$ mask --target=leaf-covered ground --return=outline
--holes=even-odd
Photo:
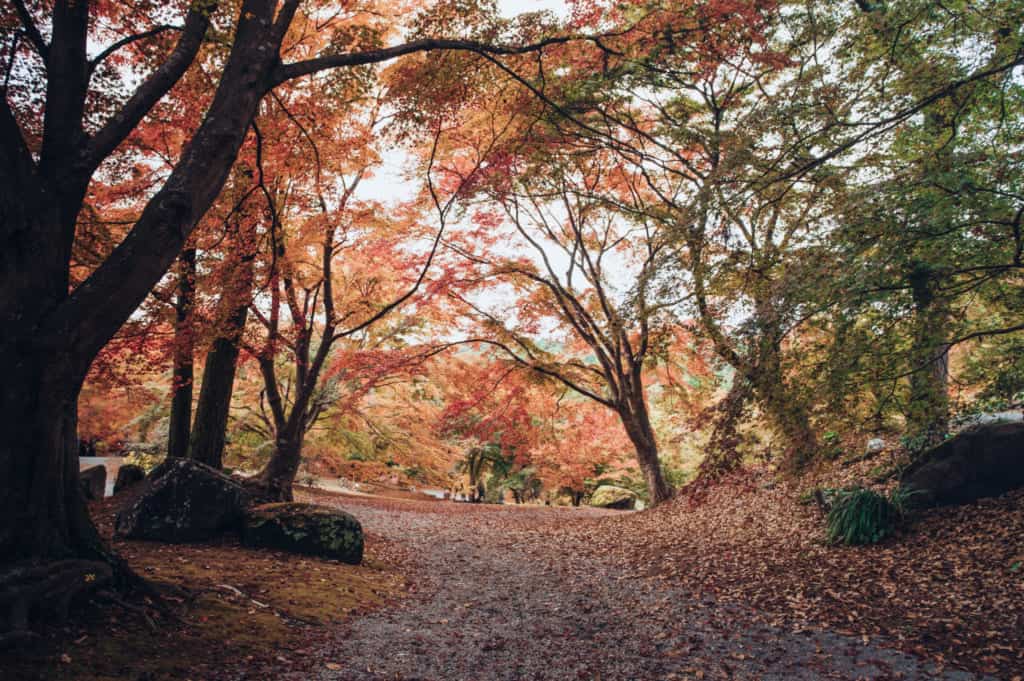
[[[0,651],[0,681],[157,681],[176,679],[215,681],[238,678],[274,679],[281,669],[300,669],[318,659],[312,655],[340,622],[362,615],[400,596],[405,585],[395,557],[401,550],[381,537],[370,535],[364,564],[357,567],[338,562],[243,547],[234,536],[200,544],[178,545],[141,541],[113,541],[113,546],[138,573],[159,585],[179,619],[162,618],[145,600],[132,599],[127,609],[114,605],[79,607],[68,625],[46,627],[39,638],[14,650]],[[132,491],[92,506],[93,515],[102,532],[109,537],[117,509],[132,502]],[[162,585],[185,587],[183,593]]]
[[[409,572],[413,594],[394,606],[348,621],[318,654],[329,660],[313,678],[336,679],[848,679],[985,678],[986,671],[1010,680],[1021,667],[1021,583],[1002,556],[1021,536],[1021,498],[1016,496],[976,508],[925,518],[900,542],[870,549],[832,549],[819,544],[820,520],[796,502],[794,492],[748,476],[713,489],[700,498],[680,497],[665,508],[637,514],[618,514],[585,509],[496,507],[314,495],[320,502],[338,504],[356,514],[370,530],[410,549]],[[312,678],[307,669],[286,678]],[[972,551],[990,554],[990,558],[972,558]]]
[[[879,546],[853,549],[824,546],[819,511],[799,502],[799,490],[756,471],[702,490],[691,490],[658,509],[635,514],[564,508],[493,506],[305,491],[301,498],[338,506],[358,516],[367,531],[367,564],[358,567],[242,547],[231,540],[187,547],[124,541],[116,546],[143,574],[189,587],[196,595],[180,625],[166,624],[154,631],[133,613],[107,609],[71,627],[56,630],[16,660],[0,659],[3,679],[289,679],[394,680],[601,679],[1020,679],[1024,668],[1024,576],[1018,566],[1024,554],[1024,491],[967,507],[926,512],[900,535]],[[108,530],[113,511],[121,499],[95,508],[101,527]]]
[[[1020,681],[1024,669],[1024,490],[958,508],[939,509],[918,513],[898,536],[874,547],[829,547],[822,542],[823,520],[814,505],[799,504],[797,488],[772,480],[767,474],[749,473],[701,492],[683,496],[656,512],[636,514],[620,521],[602,523],[590,534],[604,556],[631,566],[634,573],[689,590],[695,597],[748,606],[756,622],[799,628],[818,623],[844,635],[869,638],[937,663]],[[630,542],[615,542],[614,536],[632,536]]]

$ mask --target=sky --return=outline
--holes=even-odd
[[[568,11],[567,3],[562,0],[499,0],[498,5],[499,9],[504,16],[514,16],[521,13],[545,10],[549,10],[564,18]]]

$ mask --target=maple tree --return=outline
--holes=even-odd
[[[106,556],[78,496],[75,454],[77,397],[91,362],[171,265],[192,230],[220,192],[264,97],[278,86],[326,70],[378,63],[410,53],[443,49],[501,53],[532,51],[538,47],[493,47],[479,41],[429,37],[389,47],[381,46],[389,28],[386,21],[355,34],[345,29],[332,32],[338,43],[314,54],[303,54],[303,35],[292,30],[319,11],[316,2],[248,0],[221,8],[216,2],[179,3],[170,8],[182,23],[174,27],[160,23],[149,5],[137,12],[118,3],[55,2],[53,6],[16,1],[3,6],[5,41],[9,77],[0,106],[3,225],[2,314],[7,327],[1,355],[13,358],[2,398],[3,423],[1,460],[5,502],[0,544],[9,560],[67,555]],[[69,291],[69,266],[77,222],[90,182],[104,163],[193,65],[213,24],[225,31],[227,47],[216,54],[216,89],[199,124],[186,135],[171,169],[116,248],[75,288]],[[140,76],[125,99],[93,94],[131,81],[104,63],[130,53],[140,53]],[[150,40],[165,46],[169,35],[178,39],[157,56],[144,47]],[[90,40],[106,46],[90,56]]]
[[[456,294],[483,331],[482,342],[499,348],[521,364],[554,379],[617,413],[634,447],[653,503],[664,501],[672,494],[663,478],[647,402],[644,366],[652,344],[657,344],[667,322],[667,305],[652,305],[645,290],[654,284],[654,268],[663,245],[659,231],[647,225],[624,226],[581,195],[605,170],[596,163],[580,163],[554,171],[551,158],[544,177],[537,173],[519,173],[510,162],[498,181],[512,186],[498,186],[492,197],[511,224],[511,236],[496,229],[501,220],[481,213],[475,218],[492,232],[485,237],[478,230],[473,241],[455,247],[477,267],[471,281],[508,281],[520,295],[517,314],[491,309],[465,292]],[[629,281],[637,287],[628,294],[607,273],[618,253],[635,258]],[[561,353],[550,353],[532,335],[551,320],[558,322],[568,333],[559,341]],[[534,262],[519,249],[502,258],[500,240],[512,238],[533,251]],[[588,364],[590,354],[597,360]]]
[[[1004,103],[1015,96],[1006,78],[1022,62],[1014,9],[995,7],[984,16],[968,11],[933,17],[926,2],[900,12],[850,5],[798,8],[783,2],[675,4],[649,8],[588,3],[573,16],[579,26],[621,21],[629,29],[572,53],[552,51],[547,59],[495,65],[499,83],[514,83],[534,97],[518,100],[531,144],[564,144],[576,155],[610,153],[635,180],[625,201],[620,183],[607,180],[573,190],[621,213],[625,220],[648,221],[666,232],[658,275],[675,283],[660,290],[686,301],[678,316],[695,319],[718,354],[734,371],[733,388],[723,406],[715,449],[727,449],[744,403],[753,400],[784,440],[786,465],[799,470],[821,450],[814,420],[823,403],[835,404],[839,383],[821,384],[808,349],[833,342],[838,331],[818,322],[849,290],[834,229],[839,216],[880,185],[869,175],[884,166],[869,146],[900,145],[918,115],[938,116],[955,127],[969,120],[973,97]],[[918,287],[919,320],[914,355],[935,357],[899,375],[911,384],[909,421],[941,429],[948,387],[943,370],[946,343],[939,338],[946,301],[934,294],[934,273]],[[1013,208],[979,186],[966,192],[980,198],[976,209],[993,211],[985,220],[1007,251],[973,273],[1012,274],[1014,240],[1001,225],[1014,229]],[[928,73],[905,78],[905,69],[964,40],[986,45],[979,59],[951,57]],[[727,469],[737,465],[736,453],[721,452],[716,468]],[[995,333],[1018,329],[1011,320]],[[993,129],[1005,130],[999,117],[992,117]],[[907,37],[908,21],[916,27],[915,37]]]

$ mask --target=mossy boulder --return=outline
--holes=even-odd
[[[361,524],[352,516],[338,509],[310,504],[285,502],[265,504],[251,508],[246,514],[242,536],[244,545],[261,547],[334,559],[356,565],[361,562],[364,549],[364,538]]]
[[[637,496],[634,492],[621,487],[609,485],[602,485],[595,490],[590,499],[590,505],[594,507],[622,510],[630,510],[636,508]]]
[[[206,540],[239,528],[246,508],[251,504],[251,495],[241,483],[215,469],[190,459],[172,459],[156,468],[146,482],[147,486],[135,503],[117,515],[114,527],[120,537],[171,542],[189,542]]]

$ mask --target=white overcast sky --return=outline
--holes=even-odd
[[[566,16],[568,9],[567,4],[562,0],[498,0],[499,9],[504,16],[514,16],[517,14],[542,10],[549,10],[561,16]]]

